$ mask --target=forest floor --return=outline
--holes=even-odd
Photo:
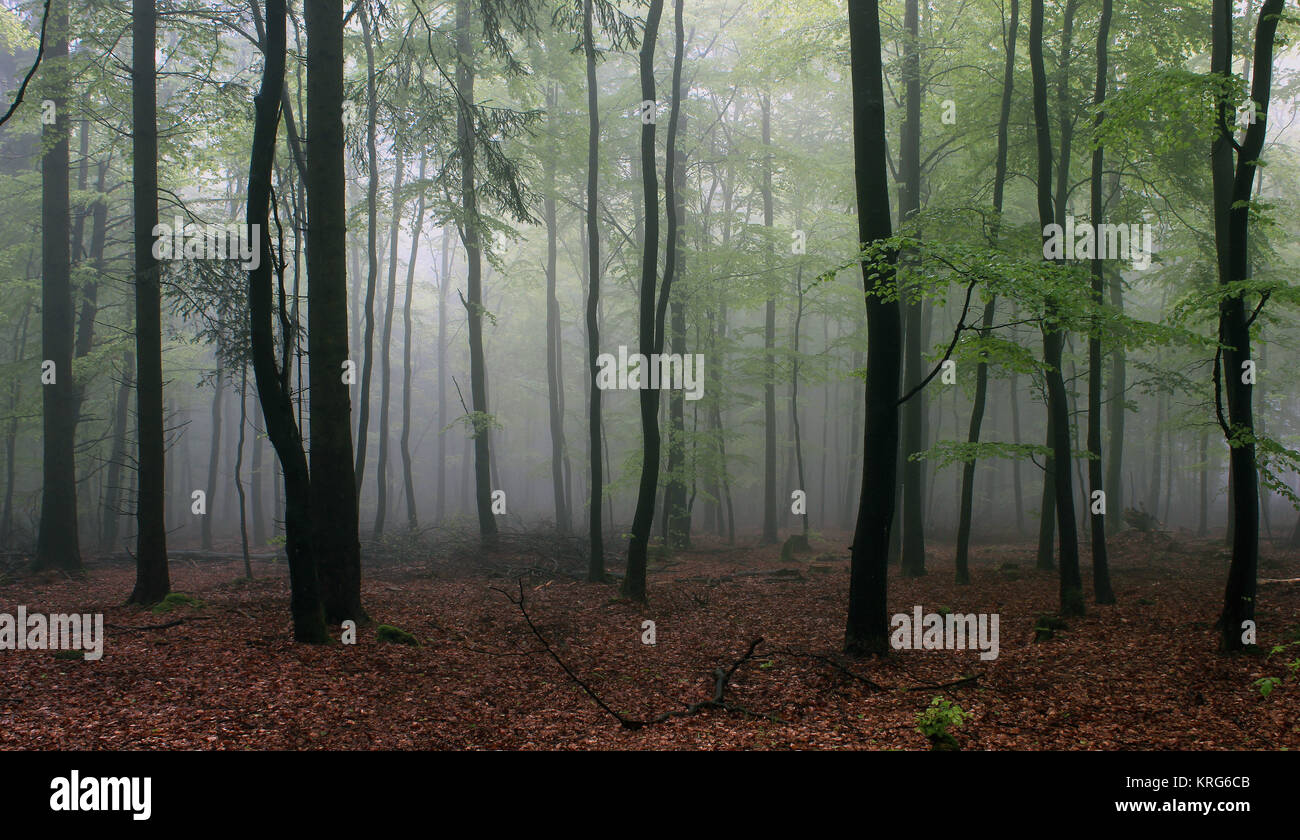
[[[649,606],[618,600],[617,584],[585,584],[561,563],[500,554],[489,563],[423,559],[367,566],[362,598],[375,623],[359,628],[355,645],[295,646],[289,633],[287,571],[283,562],[254,561],[251,582],[238,561],[172,559],[172,587],[203,602],[157,614],[121,605],[135,578],[129,562],[90,560],[84,579],[15,570],[0,576],[0,612],[102,612],[107,626],[102,660],[86,661],[47,651],[0,650],[0,749],[633,749],[711,748],[927,749],[915,718],[937,695],[949,698],[970,716],[954,733],[962,749],[1300,749],[1300,683],[1283,664],[1300,656],[1300,644],[1266,659],[1271,646],[1300,640],[1300,582],[1262,583],[1257,614],[1260,654],[1216,654],[1215,624],[1227,567],[1222,544],[1178,534],[1144,535],[1129,531],[1111,543],[1116,606],[1094,606],[1049,640],[1035,643],[1035,621],[1058,607],[1056,574],[1035,570],[1031,545],[982,546],[975,551],[971,586],[953,584],[950,546],[932,545],[925,578],[903,579],[891,568],[890,610],[1000,614],[1000,656],[987,662],[975,651],[900,650],[883,659],[847,660],[840,657],[848,586],[847,540],[814,541],[814,552],[781,562],[778,548],[742,548],[704,541],[693,550],[651,564]],[[736,666],[723,697],[730,709],[707,707],[637,729],[624,728],[564,671],[529,627],[517,604],[521,583],[528,615],[551,650],[611,708],[631,719],[646,720],[714,697],[715,669]],[[1265,547],[1261,580],[1300,578],[1300,554]],[[414,633],[420,646],[377,642],[379,622]],[[1265,698],[1254,684],[1267,676],[1284,680]],[[656,645],[642,644],[644,620],[655,621]],[[162,629],[127,629],[180,621]]]

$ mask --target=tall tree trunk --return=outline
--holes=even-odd
[[[1087,432],[1089,485],[1094,495],[1100,492],[1103,505],[1105,501],[1101,446],[1102,430],[1102,395],[1103,381],[1100,319],[1096,319],[1089,339],[1088,418]],[[1098,604],[1114,604],[1115,597],[1110,581],[1106,541],[1106,519],[1104,506],[1099,514],[1093,504],[1088,506],[1091,512],[1091,548],[1093,564],[1094,596]],[[1099,128],[1104,118],[1100,110],[1106,98],[1110,28],[1112,13],[1112,0],[1103,0],[1097,43],[1097,69],[1094,104],[1098,110],[1093,127]],[[1096,230],[1104,218],[1103,175],[1104,151],[1098,144],[1093,151],[1091,179],[1091,222]],[[1093,301],[1098,308],[1103,304],[1105,279],[1102,260],[1096,257],[1091,264]]]
[[[893,294],[898,283],[893,269],[895,254],[886,254],[881,262],[864,259],[862,265],[868,332],[868,339],[862,483],[851,558],[850,586],[845,651],[853,655],[888,652],[887,565],[898,451],[898,411],[901,327],[899,305]],[[856,194],[858,209],[858,240],[865,245],[892,237],[892,228],[888,206],[887,156],[878,0],[849,0],[849,14]]]
[[[414,533],[418,528],[417,506],[409,441],[412,397],[412,350],[413,336],[412,313],[415,269],[424,217],[426,200],[426,186],[424,182],[427,171],[428,153],[422,150],[418,178],[420,186],[415,217],[412,229],[411,250],[409,255],[403,307],[403,321],[404,327],[402,428],[400,441],[408,527]],[[439,471],[443,467],[439,462]]]
[[[643,440],[641,473],[628,550],[626,572],[621,588],[622,597],[645,603],[647,554],[658,482],[660,451],[660,435],[658,423],[659,391],[649,387],[649,373],[656,351],[656,293],[659,226],[658,181],[655,166],[655,121],[642,119],[640,157],[644,215],[639,315],[639,351],[645,358],[642,368],[642,386],[638,391]],[[639,58],[642,107],[655,109],[654,53],[664,0],[650,0]],[[673,97],[670,123],[675,124],[677,118],[678,98]],[[670,259],[665,266],[666,276],[672,269]]]
[[[1255,620],[1259,530],[1259,503],[1253,416],[1253,385],[1243,381],[1243,364],[1251,359],[1250,320],[1242,291],[1219,301],[1219,341],[1224,346],[1221,369],[1216,357],[1215,376],[1216,405],[1230,451],[1233,523],[1232,553],[1219,628],[1224,649],[1242,650],[1245,622]],[[1256,105],[1257,119],[1249,126],[1234,162],[1234,141],[1226,118],[1231,106],[1222,97],[1218,104],[1218,134],[1212,146],[1211,163],[1213,177],[1215,238],[1220,286],[1243,282],[1248,276],[1249,216],[1254,182],[1265,140],[1271,86],[1275,33],[1285,0],[1265,0],[1260,9],[1256,31],[1251,98]],[[1224,0],[1214,0],[1211,71],[1228,79],[1232,71],[1232,4]],[[1219,379],[1226,391],[1227,419],[1223,418]]]
[[[993,244],[997,245],[1003,206],[1007,171],[1008,133],[1012,94],[1014,90],[1014,71],[1016,44],[1019,22],[1019,0],[1011,0],[1009,26],[1006,39],[1006,54],[997,138],[993,199],[995,216]],[[970,583],[968,557],[970,538],[976,461],[972,458],[963,465],[955,563],[957,584]],[[982,358],[977,367],[976,386],[968,431],[968,442],[973,444],[979,441],[987,397],[988,381],[988,362]],[[980,332],[981,341],[987,339],[992,328],[996,309],[996,295],[991,295],[985,305]]]
[[[691,514],[685,475],[686,467],[685,393],[683,389],[670,390],[668,397],[668,442],[667,473],[664,494],[664,543],[672,550],[685,550],[690,546]],[[673,239],[672,250],[675,254],[674,276],[679,282],[684,269],[684,250],[685,202],[680,198],[686,186],[686,157],[674,141],[675,159],[672,173],[665,172],[665,178],[673,178],[673,200],[669,212],[675,213],[668,233]],[[679,293],[669,301],[669,328],[672,354],[681,355],[684,364],[687,357],[686,336],[687,327],[686,306],[683,296]],[[680,115],[677,134],[684,133],[687,117]]]
[[[467,300],[462,299],[467,313],[470,362],[472,425],[476,506],[481,539],[486,543],[494,541],[498,528],[491,509],[490,436],[490,417],[487,400],[486,367],[482,331],[483,316],[481,250],[480,245],[481,223],[478,211],[475,160],[477,127],[474,106],[474,35],[471,30],[471,5],[469,0],[457,0],[456,9],[457,86],[460,92],[457,122],[461,161],[461,195],[462,205],[461,238],[467,253]]]
[[[135,363],[134,354],[129,350],[123,350],[122,380],[115,403],[114,422],[114,434],[103,497],[103,516],[99,549],[102,554],[112,552],[117,541],[120,518],[122,514],[120,486],[126,457],[127,435],[127,425],[129,421],[129,402],[133,386]]]
[[[247,221],[258,233],[260,251],[258,267],[250,271],[248,283],[251,351],[256,381],[269,435],[284,470],[286,543],[291,585],[291,611],[296,642],[324,643],[327,639],[312,548],[310,475],[288,388],[288,357],[282,370],[276,360],[273,328],[272,271],[273,261],[269,223],[271,181],[286,60],[286,0],[266,0],[266,45],[262,84],[257,97],[250,168]],[[315,58],[318,73],[322,46],[332,26],[340,30],[336,50],[341,84],[341,0],[319,0],[306,6],[305,17],[309,41],[309,80]],[[325,125],[313,125],[309,108],[309,132],[316,142],[325,132]],[[341,111],[336,111],[335,122],[341,122]],[[333,130],[341,135],[341,124]]]
[[[775,387],[776,379],[775,344],[776,304],[774,291],[770,289],[765,304],[764,337],[764,473],[762,542],[775,543],[778,539],[776,482],[777,464]],[[764,94],[760,100],[762,115],[761,131],[765,154],[765,163],[762,179],[763,223],[769,232],[766,255],[768,272],[774,271],[773,234],[772,229],[774,222],[770,125],[771,106],[770,97]]]
[[[907,0],[905,5],[903,57],[904,97],[905,114],[900,133],[900,162],[899,209],[900,225],[911,235],[918,235],[918,231],[911,229],[920,209],[920,183],[921,87],[919,45],[919,0]],[[904,577],[925,575],[925,551],[923,477],[923,462],[911,458],[925,447],[925,393],[923,389],[915,392],[902,408],[902,490],[901,567]],[[910,392],[919,385],[924,375],[922,354],[924,305],[920,297],[918,270],[913,253],[904,253],[909,292],[905,305],[904,390]]]
[[[204,550],[211,550],[213,546],[212,531],[213,514],[216,509],[217,479],[219,473],[223,416],[222,407],[224,389],[223,372],[219,360],[214,379],[214,394],[210,414],[209,458],[205,485],[206,513],[201,520],[201,545]],[[218,348],[218,359],[221,350]]]
[[[557,273],[557,221],[555,171],[559,148],[553,142],[544,165],[543,216],[547,236],[546,283],[546,314],[545,353],[547,376],[550,439],[551,443],[551,468],[556,526],[560,534],[567,534],[570,527],[570,516],[564,477],[564,454],[566,448],[560,379],[560,312],[556,295]],[[554,113],[558,110],[558,86],[553,83],[548,86],[547,97],[548,108]]]
[[[70,215],[69,183],[68,44],[68,8],[66,0],[53,0],[49,15],[49,42],[45,54],[46,99],[53,103],[55,120],[42,126],[42,296],[41,319],[43,418],[43,486],[35,568],[74,571],[81,569],[77,515],[75,462],[75,443],[79,395],[73,375],[74,313],[72,302],[69,235]],[[44,366],[53,363],[53,381],[46,381]]]
[[[312,541],[320,577],[322,605],[326,621],[334,625],[348,619],[365,624],[369,619],[362,605],[358,497],[361,479],[353,461],[349,391],[341,376],[349,355],[347,302],[344,137],[342,128],[343,78],[343,23],[339,1],[309,3],[305,13],[308,39],[307,80],[308,177],[305,186],[310,231],[306,243],[306,266],[310,282],[308,308],[309,389],[311,402],[310,447],[310,506],[312,521]],[[372,185],[377,177],[372,150]],[[363,407],[368,390],[362,389]]]
[[[599,258],[598,189],[599,146],[600,132],[598,106],[598,94],[593,37],[593,0],[583,0],[583,43],[587,90],[588,138],[586,207],[585,212],[587,256],[589,280],[586,304],[585,321],[587,337],[589,406],[588,429],[589,469],[590,473],[588,510],[589,549],[588,582],[603,581],[605,574],[601,501],[603,492],[601,417],[601,391],[597,386],[599,343],[599,300],[601,273]]]
[[[396,306],[396,293],[398,262],[398,244],[402,207],[401,193],[405,162],[403,148],[398,144],[395,156],[395,171],[393,185],[393,212],[389,238],[389,257],[387,294],[385,306],[383,333],[381,341],[381,386],[379,428],[379,445],[376,475],[377,481],[377,505],[373,536],[377,538],[383,533],[387,509],[387,478],[389,455],[389,412],[391,389],[391,352],[393,318]]]
[[[244,563],[246,579],[251,580],[253,576],[251,568],[247,519],[246,495],[242,477],[243,458],[245,439],[245,427],[247,420],[247,365],[241,365],[240,398],[240,409],[234,473],[236,491],[238,498],[241,550]]]
[[[367,131],[366,138],[368,174],[367,191],[367,254],[368,262],[364,306],[364,354],[361,371],[355,463],[355,480],[358,496],[364,486],[364,475],[369,434],[370,390],[373,368],[374,324],[374,302],[378,271],[377,220],[377,196],[379,177],[379,168],[376,141],[377,100],[373,23],[369,17],[369,3],[361,3],[357,8],[362,29],[366,58]]]
[[[251,467],[250,473],[253,544],[259,547],[265,546],[267,539],[264,504],[263,439],[258,430],[264,426],[264,422],[259,422],[261,413],[259,404],[255,402],[252,424],[254,433],[253,437]]]
[[[450,260],[452,245],[450,227],[444,227],[440,252],[440,266],[438,301],[438,333],[436,351],[437,377],[437,412],[439,429],[437,462],[439,466],[436,482],[436,499],[435,522],[441,524],[445,518],[446,504],[446,436],[444,430],[448,424],[446,383],[448,378],[447,371],[447,323],[448,291],[450,279]]]
[[[1051,471],[1055,497],[1056,527],[1059,535],[1060,589],[1060,609],[1063,616],[1083,615],[1084,607],[1078,561],[1077,528],[1072,487],[1069,411],[1062,367],[1064,334],[1056,320],[1058,316],[1055,302],[1049,299],[1045,306],[1043,325],[1045,374],[1048,394],[1049,432],[1054,467]],[[1038,160],[1037,205],[1044,238],[1053,221],[1051,140],[1047,104],[1047,85],[1043,59],[1043,0],[1031,0],[1030,56],[1033,79],[1033,96]]]

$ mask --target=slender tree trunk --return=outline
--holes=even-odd
[[[206,513],[201,520],[201,545],[204,550],[211,550],[213,546],[212,533],[212,518],[216,509],[217,479],[220,467],[220,460],[222,429],[222,407],[224,388],[224,380],[223,371],[219,361],[213,381],[214,393],[210,414],[210,427],[209,456],[205,487]]]
[[[266,45],[262,84],[257,97],[249,180],[247,223],[257,231],[260,246],[259,265],[248,274],[251,351],[255,376],[269,435],[284,469],[286,504],[285,516],[294,636],[298,642],[321,643],[327,640],[312,549],[310,476],[288,388],[288,358],[282,370],[276,361],[273,329],[272,256],[269,217],[271,182],[286,57],[286,0],[266,0]],[[331,23],[340,30],[337,50],[341,83],[341,0],[317,0],[306,7],[305,14],[309,43],[316,53],[309,57],[309,79],[312,57],[318,60]],[[309,108],[309,132],[315,144],[325,126],[312,126]]]
[[[374,41],[368,3],[361,3],[357,8],[363,32],[363,39],[366,55],[367,130],[366,139],[368,172],[367,193],[367,252],[368,262],[364,306],[364,355],[361,371],[355,463],[355,481],[358,497],[363,488],[369,430],[369,400],[373,366],[374,324],[374,302],[378,271],[377,222],[377,196],[379,177],[379,168],[376,142],[377,98]],[[328,601],[328,587],[325,595]]]
[[[112,552],[117,541],[120,518],[122,514],[120,486],[126,457],[127,435],[127,425],[129,421],[129,402],[133,386],[135,363],[134,354],[129,350],[123,350],[122,379],[115,404],[114,421],[114,435],[103,496],[103,516],[99,549],[102,554]]]
[[[310,506],[313,546],[319,570],[321,601],[326,621],[333,625],[349,619],[361,624],[369,620],[362,605],[358,498],[362,472],[354,466],[349,391],[342,374],[350,357],[348,342],[344,144],[342,121],[344,55],[341,6],[336,1],[313,2],[305,9],[308,38],[307,77],[307,152],[306,211],[311,224],[306,244],[306,265],[310,282],[308,308],[309,387],[311,403],[310,444]],[[371,181],[378,179],[371,145]],[[369,389],[362,387],[363,407]],[[370,207],[373,237],[374,202]],[[373,319],[368,322],[368,333],[373,333]]]
[[[393,194],[393,212],[389,238],[389,257],[387,293],[384,316],[383,337],[381,341],[381,385],[379,431],[379,445],[377,467],[377,506],[373,537],[377,538],[383,533],[387,509],[387,479],[389,455],[389,412],[391,389],[391,352],[393,318],[396,306],[396,295],[398,260],[398,244],[402,207],[401,192],[405,161],[402,147],[398,145],[395,158],[395,168]]]
[[[1083,615],[1084,607],[1078,561],[1077,527],[1072,486],[1069,411],[1062,366],[1064,334],[1055,320],[1058,316],[1055,301],[1048,300],[1045,307],[1043,326],[1045,373],[1048,394],[1049,432],[1053,457],[1052,479],[1055,492],[1056,525],[1059,536],[1060,580],[1060,609],[1063,616]],[[1038,163],[1037,204],[1044,237],[1054,216],[1051,189],[1051,140],[1048,120],[1046,76],[1043,61],[1043,0],[1031,0],[1030,56],[1033,79],[1033,101],[1035,117]]]
[[[437,374],[437,413],[440,432],[438,436],[438,460],[439,467],[436,483],[436,503],[435,522],[440,524],[444,521],[446,508],[446,436],[444,431],[448,424],[446,383],[448,378],[447,371],[447,323],[448,291],[450,279],[450,259],[452,243],[449,227],[444,227],[440,252],[441,270],[439,280],[438,315],[438,332],[436,352]]]
[[[994,182],[995,244],[1000,226],[1007,172],[1008,132],[1012,95],[1014,90],[1014,72],[1016,45],[1019,22],[1019,0],[1011,0],[1009,26],[1006,39],[1006,56],[998,127]],[[968,559],[974,489],[975,463],[974,458],[963,465],[956,550],[956,582],[963,585],[970,582]],[[982,358],[977,368],[975,396],[969,422],[968,443],[979,443],[988,390],[988,363]],[[991,295],[985,305],[980,333],[981,340],[987,339],[993,324],[996,307],[996,295]]]
[[[417,505],[409,440],[410,434],[412,391],[412,353],[413,335],[412,314],[415,268],[425,212],[426,196],[427,150],[421,153],[419,175],[420,189],[417,200],[417,207],[413,226],[404,297],[403,316],[404,327],[402,428],[400,442],[407,513],[408,529],[414,533],[418,528]],[[442,472],[441,460],[438,468]]]
[[[886,566],[893,513],[898,450],[898,411],[901,325],[898,300],[890,293],[896,291],[895,254],[885,254],[882,261],[863,260],[862,266],[868,330],[866,416],[863,438],[863,467],[859,506],[851,555],[850,591],[844,650],[853,656],[888,651]],[[849,15],[856,194],[858,209],[858,238],[863,245],[889,238],[893,233],[888,207],[887,156],[878,0],[849,0]]]
[[[259,431],[264,425],[260,420],[261,413],[259,404],[254,401],[252,457],[250,474],[253,544],[259,547],[264,546],[267,540],[264,505],[263,438]]]
[[[912,228],[920,207],[920,181],[921,87],[919,45],[919,0],[907,0],[905,6],[903,56],[904,106],[905,114],[900,133],[900,166],[899,205],[900,225],[912,236],[920,233]],[[925,448],[926,393],[917,391],[902,407],[902,521],[900,551],[902,574],[908,578],[925,575],[925,541],[924,526],[923,463],[911,457]],[[909,291],[904,307],[904,390],[909,392],[918,386],[924,375],[922,358],[924,307],[919,295],[919,279],[913,254],[904,252],[903,257]]]
[[[639,300],[639,352],[646,358],[641,371],[642,385],[638,392],[643,439],[641,473],[628,550],[626,572],[621,588],[622,597],[645,603],[647,554],[658,482],[660,451],[660,435],[658,423],[659,391],[650,387],[649,376],[653,356],[656,352],[656,285],[658,277],[659,217],[658,182],[655,164],[655,121],[642,119],[640,157],[644,215],[644,235]],[[650,0],[640,54],[640,79],[643,108],[656,108],[654,54],[664,0]],[[676,123],[678,100],[673,97],[671,122]],[[670,259],[665,266],[665,273],[670,272],[672,264]]]
[[[557,273],[557,221],[555,171],[559,147],[552,142],[547,159],[544,163],[543,216],[547,236],[546,283],[546,316],[545,353],[547,377],[552,480],[556,527],[560,534],[567,534],[570,528],[570,513],[565,491],[564,466],[565,441],[560,376],[561,357],[559,304],[556,295]],[[552,83],[547,91],[548,107],[553,112],[558,111],[558,87]]]
[[[253,578],[249,553],[249,544],[245,490],[242,478],[243,457],[245,438],[245,425],[247,421],[247,365],[241,365],[239,428],[236,449],[235,470],[235,486],[238,499],[241,548],[245,569],[246,580]]]
[[[775,385],[776,380],[775,343],[776,304],[774,292],[769,292],[765,305],[764,338],[765,364],[764,393],[764,481],[762,542],[774,543],[778,541],[776,477],[777,467]],[[762,113],[762,140],[765,150],[765,163],[762,179],[763,222],[769,233],[766,256],[768,272],[773,271],[774,259],[771,230],[774,223],[770,126],[771,105],[769,96],[765,95],[760,98]]]
[[[1091,543],[1095,599],[1098,604],[1114,604],[1115,597],[1110,581],[1106,541],[1106,515],[1101,445],[1102,433],[1102,353],[1099,318],[1089,338],[1088,419],[1087,435],[1089,483],[1093,496],[1101,492],[1102,510],[1097,512],[1094,501],[1089,507],[1091,511]],[[1097,69],[1094,104],[1098,110],[1094,125],[1099,128],[1104,118],[1100,110],[1106,98],[1110,28],[1112,13],[1112,0],[1103,0],[1097,43]],[[1091,223],[1095,226],[1101,225],[1104,215],[1103,178],[1104,151],[1099,144],[1093,151],[1091,181]],[[1105,279],[1102,260],[1094,259],[1091,264],[1093,303],[1099,307],[1103,304]]]
[[[1253,415],[1253,385],[1242,380],[1244,363],[1251,359],[1250,321],[1243,292],[1222,298],[1219,305],[1219,341],[1224,346],[1221,369],[1216,358],[1215,375],[1216,406],[1230,447],[1233,523],[1232,553],[1219,628],[1224,649],[1243,649],[1243,628],[1255,618],[1259,535],[1259,503]],[[1231,106],[1222,98],[1218,104],[1218,134],[1211,149],[1211,165],[1213,178],[1215,235],[1219,284],[1226,286],[1248,278],[1250,200],[1266,133],[1276,29],[1285,0],[1265,0],[1260,9],[1256,31],[1251,98],[1256,104],[1258,117],[1248,128],[1235,161],[1233,137],[1226,118]],[[1232,3],[1214,0],[1211,72],[1230,78],[1232,57]],[[1220,377],[1226,394],[1227,418],[1221,416]]]
[[[664,543],[672,550],[684,550],[690,547],[691,515],[685,473],[687,469],[686,461],[685,396],[683,390],[670,390],[668,398],[668,450],[666,483],[664,493]],[[673,206],[667,209],[676,215],[669,229],[669,235],[673,237],[675,257],[674,276],[679,280],[683,275],[685,260],[684,253],[685,201],[681,199],[686,183],[686,157],[674,142],[675,157],[672,173],[666,172],[664,177],[673,179]],[[684,365],[687,357],[686,336],[687,326],[686,303],[680,292],[669,302],[670,316],[671,353],[682,356]],[[685,133],[687,118],[681,114],[677,128],[678,135]]]
[[[47,100],[53,102],[55,118],[51,123],[41,125],[42,231],[42,295],[41,320],[43,419],[43,484],[35,569],[81,570],[77,515],[75,453],[79,392],[73,377],[74,314],[71,287],[69,168],[68,55],[68,8],[66,0],[54,0],[50,8],[48,41],[44,61]],[[51,380],[45,380],[46,364],[52,364]]]
[[[599,144],[600,136],[596,63],[593,36],[593,0],[583,0],[583,43],[587,93],[588,137],[586,206],[585,212],[587,256],[589,279],[585,317],[588,358],[589,415],[588,419],[589,485],[588,517],[589,525],[589,562],[587,578],[589,582],[603,581],[605,574],[601,500],[603,493],[601,414],[601,391],[597,386],[599,343],[599,300],[601,273],[599,258],[598,191]]]
[[[471,30],[471,0],[456,0],[457,85],[460,94],[457,121],[458,140],[461,154],[461,195],[463,215],[460,234],[467,253],[467,300],[463,299],[468,321],[474,460],[475,498],[481,539],[486,543],[493,542],[498,530],[491,508],[490,437],[490,416],[487,403],[486,368],[482,331],[483,320],[481,251],[480,244],[481,224],[478,213],[475,156],[477,128],[474,108],[474,36]]]

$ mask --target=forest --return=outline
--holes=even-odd
[[[8,750],[1300,750],[1300,387],[1282,374],[1300,361],[1300,50],[1296,0],[1,0],[0,18],[0,699],[0,748]]]

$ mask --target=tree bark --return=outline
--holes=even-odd
[[[362,605],[358,497],[362,472],[354,467],[349,391],[341,375],[349,356],[348,337],[344,147],[342,120],[344,51],[341,3],[331,0],[308,4],[305,17],[308,38],[307,79],[308,178],[305,185],[309,231],[306,244],[306,267],[310,279],[308,309],[309,386],[311,403],[310,446],[310,503],[312,522],[312,542],[319,571],[324,618],[332,625],[350,619],[361,625],[369,620]],[[372,186],[378,174],[372,167]],[[363,407],[368,390],[362,388]]]
[[[41,332],[42,360],[53,364],[54,381],[43,384],[43,484],[35,569],[81,570],[76,499],[75,446],[79,393],[73,376],[74,314],[71,289],[68,87],[68,8],[66,0],[54,0],[50,8],[48,44],[45,54],[46,98],[54,103],[54,122],[42,125],[41,137],[42,225],[42,287]]]
[[[291,611],[296,642],[321,643],[327,641],[312,547],[309,471],[288,388],[287,358],[283,372],[275,358],[275,341],[272,326],[272,256],[269,217],[272,172],[286,59],[286,0],[266,0],[266,45],[262,84],[255,101],[256,111],[250,167],[247,221],[258,234],[260,245],[259,267],[249,272],[248,286],[251,348],[254,372],[270,438],[284,469],[286,541],[291,590]],[[319,0],[307,6],[305,15],[310,45],[320,47],[312,38],[335,21],[341,31],[341,0]],[[341,60],[341,36],[338,53]]]
[[[1019,23],[1019,0],[1011,0],[997,138],[993,202],[995,215],[993,245],[997,244],[999,237],[1007,171],[1008,136],[1011,101],[1014,90],[1014,70],[1016,45]],[[955,575],[957,584],[970,583],[968,555],[970,542],[975,470],[976,463],[973,458],[963,465],[959,506],[959,522],[956,541]],[[988,380],[988,362],[982,359],[977,368],[975,395],[968,428],[968,442],[973,444],[979,441],[987,398]],[[996,295],[990,295],[985,307],[979,336],[983,341],[990,335],[996,309]]]
[[[649,387],[649,370],[656,347],[656,293],[659,226],[658,181],[655,166],[655,121],[642,119],[640,155],[644,216],[639,316],[639,351],[646,359],[642,369],[642,386],[638,392],[643,439],[641,473],[628,550],[626,572],[621,588],[622,597],[644,603],[646,599],[646,572],[648,545],[653,519],[658,480],[660,452],[660,436],[658,424],[659,392]],[[650,0],[639,58],[640,81],[643,107],[655,108],[654,52],[664,0]],[[674,97],[672,119],[675,123],[677,101]],[[670,261],[664,269],[669,272]]]
[[[1060,580],[1060,609],[1063,616],[1083,615],[1084,608],[1078,562],[1077,530],[1072,486],[1069,412],[1062,367],[1064,335],[1059,324],[1055,304],[1049,300],[1045,307],[1043,324],[1045,375],[1048,393],[1049,433],[1053,467],[1051,471],[1059,546]],[[1030,52],[1038,161],[1037,202],[1040,222],[1044,236],[1054,217],[1051,187],[1051,142],[1047,103],[1047,86],[1043,58],[1043,0],[1031,0]]]
[[[868,338],[866,392],[866,421],[863,436],[863,467],[859,506],[851,554],[850,588],[844,651],[854,656],[889,650],[886,567],[893,514],[898,450],[898,411],[901,325],[898,301],[890,294],[896,287],[893,252],[880,261],[862,260]],[[874,0],[849,0],[849,13],[856,195],[858,208],[859,241],[865,246],[893,236],[888,207],[887,154],[878,1]]]
[[[1087,443],[1090,456],[1088,464],[1089,486],[1094,493],[1100,492],[1105,503],[1101,445],[1102,431],[1102,392],[1103,388],[1102,349],[1099,323],[1095,322],[1089,340],[1088,416]],[[1114,604],[1115,598],[1110,579],[1106,541],[1106,517],[1104,507],[1102,513],[1091,512],[1091,547],[1093,566],[1094,597],[1098,604]],[[1094,124],[1094,128],[1099,128],[1104,118],[1100,110],[1106,99],[1110,29],[1112,14],[1112,0],[1103,0],[1097,43],[1097,69],[1094,104],[1098,111]],[[1099,144],[1093,151],[1091,179],[1091,222],[1095,227],[1102,223],[1105,206],[1103,194],[1104,150]],[[1102,260],[1094,259],[1091,266],[1093,303],[1099,307],[1103,304],[1105,280]]]

